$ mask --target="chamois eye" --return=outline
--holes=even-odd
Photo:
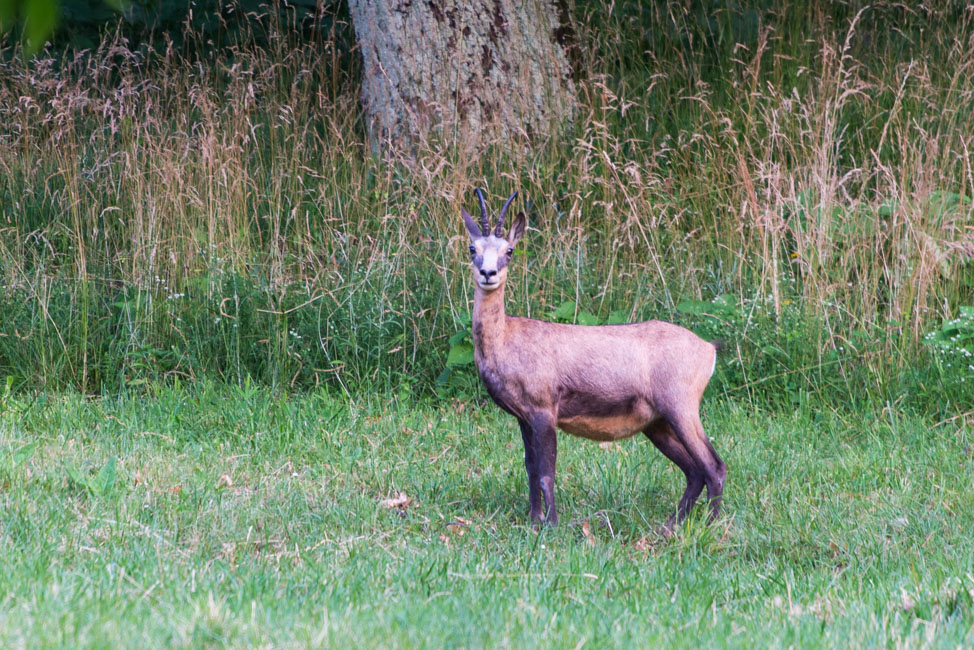
[[[507,249],[507,253],[510,257],[511,254],[512,256],[514,251],[513,247],[511,247]]]
[[[476,249],[474,245],[470,245],[469,250],[471,254],[475,254],[476,253]]]

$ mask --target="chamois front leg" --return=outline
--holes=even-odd
[[[539,524],[542,520],[541,493],[540,480],[538,471],[537,456],[535,452],[534,439],[530,426],[526,420],[518,419],[525,451],[525,466],[528,478],[529,494],[529,518],[532,523]]]
[[[556,525],[558,520],[555,504],[555,485],[554,481],[557,452],[557,446],[555,418],[548,413],[535,413],[527,419],[527,424],[530,431],[531,447],[535,463],[537,480],[544,503],[544,523],[548,525]],[[534,511],[534,504],[532,500],[532,515]]]

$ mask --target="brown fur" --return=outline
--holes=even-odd
[[[476,366],[487,391],[499,406],[516,417],[521,425],[529,483],[530,514],[533,521],[541,521],[541,496],[545,506],[545,522],[558,521],[554,505],[555,427],[577,436],[603,441],[624,439],[642,432],[687,475],[687,486],[675,517],[682,521],[706,484],[713,517],[717,516],[726,470],[703,431],[699,416],[699,405],[715,364],[716,347],[682,327],[659,321],[607,326],[584,326],[553,323],[505,315],[504,290],[510,248],[514,247],[526,227],[523,213],[517,216],[508,239],[477,231],[475,223],[464,213],[474,246],[471,265],[476,285],[473,318]]]

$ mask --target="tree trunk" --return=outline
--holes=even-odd
[[[563,0],[559,9],[552,0],[402,0],[349,0],[350,11],[364,62],[362,97],[373,147],[382,150],[404,148],[432,138],[475,149],[493,140],[515,138],[533,139],[553,133],[559,125],[571,119],[576,109],[575,90],[566,53],[572,36]]]

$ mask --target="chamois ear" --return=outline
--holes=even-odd
[[[510,247],[514,247],[522,237],[526,228],[526,218],[524,212],[519,212],[516,216],[507,239],[509,243]]]
[[[468,212],[461,207],[461,211],[465,225],[472,239],[477,239],[483,236],[481,229]]]

